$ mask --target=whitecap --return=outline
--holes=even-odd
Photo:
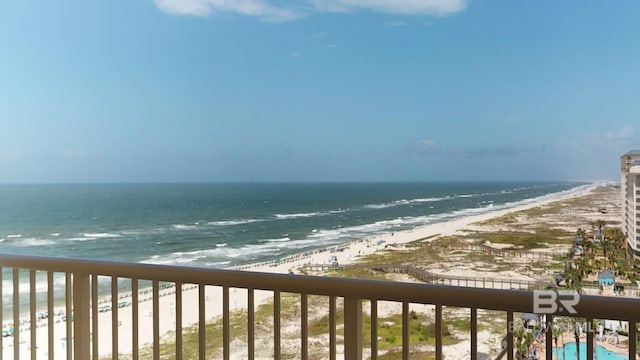
[[[424,198],[408,199],[410,200],[404,199],[396,200],[392,202],[379,204],[373,204],[365,205],[364,208],[375,209],[381,209],[400,206],[406,205],[410,205],[418,203],[433,202],[438,202],[450,199],[449,195],[444,197],[430,197]]]
[[[371,204],[363,206],[366,208],[373,209],[383,209],[385,208],[397,206],[397,204],[392,203],[388,203],[386,204]]]
[[[339,209],[337,210],[331,210],[327,212],[330,214],[337,214],[344,213],[349,211],[349,209],[345,210]]]
[[[210,249],[204,249],[185,252],[176,252],[168,254],[156,255],[144,260],[140,261],[141,263],[164,264],[174,264],[195,263],[203,265],[212,261],[218,262],[219,261],[237,261],[243,259],[255,259],[256,255],[265,256],[274,255],[278,250],[272,246],[256,245],[248,245],[240,248],[218,247]]]
[[[285,242],[290,240],[291,239],[287,236],[285,236],[285,237],[273,239],[264,239],[258,241],[260,242]]]
[[[173,224],[172,227],[179,230],[184,230],[195,229],[196,227],[195,225],[191,225],[177,224]]]
[[[26,238],[16,243],[16,246],[23,247],[47,246],[56,244],[56,242],[52,240],[47,239],[31,238]]]
[[[445,197],[437,197],[425,198],[421,198],[413,199],[412,202],[419,202],[417,203],[426,202],[437,202],[446,200],[450,198],[451,197],[447,196]]]
[[[123,236],[119,234],[109,233],[84,233],[83,236],[87,238],[96,238],[94,239],[103,238],[118,238]]]
[[[275,214],[276,218],[281,219],[287,219],[304,218],[316,216],[321,215],[326,215],[326,213],[312,212],[308,213],[302,213],[282,214]]]
[[[261,221],[265,221],[264,220],[256,219],[239,219],[235,220],[224,220],[208,222],[207,224],[209,225],[220,226],[229,226],[247,224]]]
[[[65,240],[72,241],[91,241],[99,239],[95,237],[70,237],[72,238],[68,238]]]

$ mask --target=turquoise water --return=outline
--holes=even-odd
[[[576,343],[568,343],[564,345],[565,349],[563,353],[562,348],[554,348],[554,355],[558,355],[558,360],[570,360],[577,359],[576,347]],[[600,345],[596,345],[596,358],[599,360],[623,360],[627,359],[627,356],[621,355],[610,351]],[[580,360],[586,359],[586,343],[580,343]],[[566,355],[566,358],[563,356]]]

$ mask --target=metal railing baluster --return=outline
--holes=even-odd
[[[54,273],[51,271],[47,271],[47,287],[48,291],[47,296],[47,307],[48,347],[47,346],[48,354],[48,360],[54,360]]]
[[[409,303],[404,301],[402,304],[402,356],[403,360],[408,360],[409,358],[410,343],[409,339],[410,335],[410,329]]]
[[[229,291],[229,287],[224,286],[222,290],[223,296],[223,315],[222,313],[223,319],[222,331],[223,337],[223,360],[229,360],[230,356],[230,316]]]
[[[3,286],[0,286],[0,324],[4,324],[4,297]],[[0,360],[3,360],[4,338],[4,332],[0,338],[0,351]],[[4,270],[1,266],[0,269],[0,284],[4,285]],[[4,327],[2,330],[4,331]]]
[[[248,317],[247,329],[248,343],[248,360],[254,360],[255,356],[255,294],[254,296],[255,291],[253,288],[249,288],[248,291],[247,307]]]
[[[175,320],[176,324],[175,328],[176,334],[176,360],[182,360],[183,344],[183,324],[182,326],[183,318],[183,282],[176,282],[175,285],[176,292],[175,297],[175,316],[176,316]]]
[[[111,315],[112,343],[112,359],[117,360],[119,352],[118,335],[119,331],[118,316],[118,277],[112,275],[111,282]]]
[[[507,333],[506,338],[507,352],[507,360],[514,360],[514,336],[513,332],[515,324],[514,323],[514,315],[513,311],[507,311]]]
[[[273,310],[274,322],[274,360],[280,360],[281,356],[281,332],[280,334],[281,328],[281,295],[280,291],[274,291],[274,306]]]
[[[153,334],[154,360],[160,360],[160,343],[159,320],[160,315],[159,308],[159,280],[153,280],[152,285],[152,302],[153,324]]]
[[[73,346],[72,339],[73,341],[72,324],[73,309],[72,306],[72,272],[65,272],[65,313],[66,335],[66,347],[67,359],[70,360],[73,358]]]
[[[94,273],[91,277],[91,314],[92,350],[92,360],[99,360],[99,323],[98,316],[99,312],[98,289],[98,275]]]
[[[14,268],[13,271],[13,335],[14,357],[15,360],[19,360],[20,329],[20,312],[19,287],[20,283],[19,276],[19,269]]]
[[[362,360],[362,300],[358,298],[344,298],[344,339],[345,347],[344,349],[345,359]]]
[[[36,360],[37,350],[36,327],[37,323],[36,312],[36,274],[35,270],[29,270],[29,283],[30,291],[29,295],[30,321],[30,340],[31,356],[31,360]]]
[[[199,298],[198,303],[199,303],[198,308],[199,314],[198,318],[199,350],[199,358],[204,360],[206,349],[205,345],[206,340],[205,333],[205,327],[206,315],[205,311],[206,307],[205,298],[205,285],[201,283],[198,286],[198,294]]]
[[[90,337],[91,332],[90,321],[90,291],[89,284],[90,276],[86,273],[75,272],[73,275],[72,292],[73,310],[67,314],[67,323],[73,325],[73,329],[74,335],[72,340],[73,346],[73,355],[74,359],[90,359],[90,346],[91,342]]]
[[[587,354],[587,360],[593,360],[594,358],[594,338],[593,340],[594,333],[594,329],[592,329],[593,323],[593,319],[591,318],[587,318],[586,321],[586,336],[587,344],[586,342]]]
[[[308,360],[308,295],[303,293],[300,297],[301,297],[301,356],[302,360]]]
[[[139,356],[139,297],[139,280],[136,278],[131,278],[132,305],[132,356],[133,360],[138,360]]]
[[[553,354],[553,331],[547,331],[545,335],[546,347],[545,351],[546,353],[546,359],[548,360],[552,360]],[[548,313],[545,317],[545,328],[548,329],[553,329],[554,323],[554,319],[553,315],[549,314]]]
[[[629,351],[629,359],[633,359],[636,358],[637,348],[637,319],[632,319],[634,320],[629,321],[628,326]]]
[[[378,349],[378,311],[377,300],[373,299],[371,301],[371,311],[370,309],[371,315],[371,357],[370,355],[371,360],[377,360],[378,354],[377,355]]]
[[[478,345],[477,336],[477,308],[471,308],[470,311],[470,354],[472,360],[476,360],[478,356],[477,355],[477,349]]]
[[[336,360],[337,345],[336,340],[336,326],[337,328],[336,319],[336,296],[330,296],[329,299],[329,340],[330,346],[329,344],[330,357],[329,355],[330,360]]]

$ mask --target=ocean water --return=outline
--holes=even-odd
[[[563,192],[579,191],[590,184],[578,183],[324,183],[261,184],[246,183],[242,184],[142,184],[0,185],[0,253],[222,268],[269,260],[387,232],[393,232],[463,216],[511,207]],[[1,279],[5,318],[10,318],[13,283],[10,268],[3,268]],[[29,272],[19,273],[20,312],[28,312]],[[46,273],[38,273],[36,280],[36,302],[39,307],[46,306]],[[54,296],[57,306],[64,301],[64,274],[54,274]],[[109,281],[100,283],[99,292],[106,296],[110,286]]]
[[[352,183],[184,184],[0,185],[0,253],[21,254],[148,263],[214,267],[224,267],[271,259],[381,233],[401,230],[462,216],[513,206],[564,191],[577,191],[585,183]]]

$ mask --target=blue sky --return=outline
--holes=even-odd
[[[622,1],[308,0],[115,0],[99,2],[66,1],[48,2],[24,0],[0,3],[0,183],[45,182],[300,181],[558,180],[617,179],[619,156],[631,148],[640,148],[640,20],[640,1]]]

